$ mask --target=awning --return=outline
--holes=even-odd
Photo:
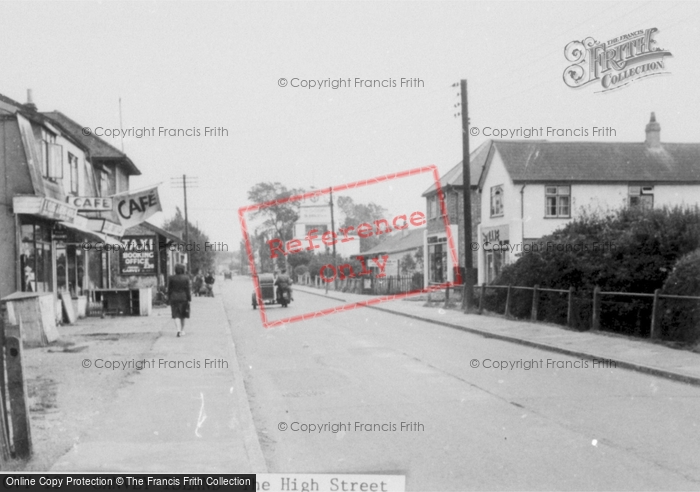
[[[63,226],[69,229],[74,230],[78,232],[83,236],[89,240],[101,243],[108,244],[116,246],[121,246],[122,243],[105,234],[98,233],[89,229],[81,227],[71,223],[67,222],[58,222]]]

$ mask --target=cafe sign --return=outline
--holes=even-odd
[[[96,211],[103,212],[112,210],[114,205],[113,197],[100,197],[78,196],[67,196],[67,202],[78,210],[81,211]]]
[[[119,264],[119,271],[121,275],[156,275],[155,236],[124,236],[121,240],[122,245],[120,249]]]

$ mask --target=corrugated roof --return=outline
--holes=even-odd
[[[536,181],[623,182],[633,181],[666,182],[700,182],[700,144],[688,143],[662,143],[660,147],[649,147],[644,143],[600,142],[563,142],[494,140],[493,144],[501,156],[506,168],[514,182]]]
[[[470,177],[471,187],[477,187],[482,170],[489,154],[491,141],[486,141],[470,154]],[[463,160],[458,163],[440,178],[440,184],[443,189],[450,186],[455,187],[463,187],[463,177],[462,166]],[[436,191],[436,185],[432,184],[421,196],[426,196]]]
[[[410,250],[415,249],[423,245],[423,240],[425,227],[419,228],[407,229],[405,234],[398,232],[392,234],[381,243],[367,251],[359,254],[361,256],[381,254],[382,253],[386,254],[397,253]]]
[[[100,138],[92,134],[85,136],[82,131],[84,127],[79,124],[58,111],[40,113],[59,124],[88,149],[91,158],[101,160],[112,160],[123,164],[127,169],[128,174],[133,175],[138,175],[142,174],[128,156]]]

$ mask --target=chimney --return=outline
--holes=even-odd
[[[657,148],[661,147],[660,140],[660,124],[656,120],[655,113],[653,112],[651,113],[650,122],[646,126],[646,138],[645,143],[647,147],[653,148]]]
[[[27,103],[23,105],[25,108],[30,110],[35,111],[37,110],[37,106],[34,104],[32,94],[32,89],[27,89]]]

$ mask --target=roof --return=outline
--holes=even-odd
[[[179,237],[170,232],[167,231],[149,222],[143,222],[137,225],[142,226],[158,234],[159,235],[163,236],[167,239],[176,244],[185,244],[183,240]]]
[[[119,150],[92,133],[86,136],[83,132],[84,127],[57,110],[52,112],[43,112],[41,114],[56,122],[69,132],[72,136],[80,142],[87,148],[92,159],[113,161],[123,164],[126,168],[129,175],[138,175],[142,174],[128,156]]]
[[[394,233],[390,235],[381,243],[367,251],[352,256],[361,256],[378,254],[382,253],[386,254],[397,253],[413,250],[423,246],[423,242],[425,227],[409,229],[403,231]]]
[[[470,153],[470,181],[472,189],[477,187],[482,170],[489,154],[490,142],[487,141]],[[455,187],[459,188],[463,187],[463,171],[462,167],[463,161],[461,161],[440,178],[440,185],[443,189],[449,187]],[[432,184],[422,195],[424,197],[436,192],[436,185]]]
[[[577,182],[627,182],[631,181],[650,182],[700,182],[700,144],[688,143],[663,143],[658,147],[649,147],[644,143],[600,142],[565,142],[492,140],[492,144],[501,156],[507,171],[514,182],[568,181]]]

